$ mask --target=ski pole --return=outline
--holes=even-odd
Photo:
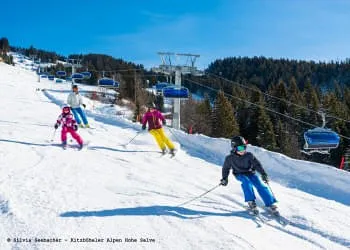
[[[277,199],[273,191],[272,190],[272,189],[269,183],[267,183],[267,185],[269,188],[274,198],[277,200]]]
[[[123,145],[126,146],[130,144],[141,132],[137,132],[137,133],[127,144]]]
[[[220,186],[221,186],[221,183],[212,188],[200,195],[194,198],[183,203],[176,206],[177,207],[183,206],[192,202],[198,199],[211,192]]]
[[[54,139],[56,132],[57,129],[55,129],[51,137],[51,141],[50,139],[51,143]]]

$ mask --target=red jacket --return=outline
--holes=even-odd
[[[151,112],[152,111],[147,111],[144,115],[142,121],[143,126],[144,124],[145,126],[148,121],[148,130],[157,129],[162,128],[162,125],[161,120],[164,124],[165,123],[165,119],[163,115],[158,110],[154,110]]]

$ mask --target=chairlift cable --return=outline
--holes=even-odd
[[[319,112],[306,107],[292,102],[285,99],[274,96],[255,89],[236,82],[225,78],[221,76],[220,76],[210,73],[207,74],[218,78],[239,86],[256,92],[258,91],[262,93],[264,95],[277,100],[282,101],[286,103],[303,109],[317,114],[321,114]],[[350,121],[334,116],[326,114],[327,117],[333,118],[338,120],[343,121],[347,123],[350,123]]]
[[[279,112],[261,105],[248,101],[238,97],[234,96],[230,94],[224,93],[225,95],[235,99],[245,102],[254,106],[259,107],[271,112],[279,115],[296,121],[304,124],[315,128],[319,127],[319,126],[312,124],[285,114]],[[206,88],[212,90],[216,92],[218,92],[218,90],[213,88],[197,82],[189,79],[188,78],[184,80],[186,80],[190,82]],[[338,133],[339,136],[345,139],[350,140],[350,137],[345,136]]]

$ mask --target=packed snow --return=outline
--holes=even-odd
[[[53,126],[70,90],[70,83],[57,84],[46,80],[38,81],[38,76],[32,71],[18,65],[14,67],[0,63],[0,188],[0,249],[269,249],[350,249],[350,173],[328,166],[294,159],[253,146],[247,147],[262,163],[269,175],[271,188],[279,201],[278,207],[287,225],[282,225],[275,219],[269,217],[259,199],[258,203],[262,219],[249,215],[246,211],[240,184],[231,176],[227,187],[220,186],[201,198],[183,206],[178,206],[216,186],[221,178],[221,166],[230,149],[229,140],[211,138],[201,135],[190,135],[169,128],[165,130],[175,143],[178,149],[177,155],[173,158],[161,155],[150,134],[141,130],[140,124],[136,124],[103,108],[103,104],[87,99],[87,115],[93,129],[79,129],[78,133],[89,143],[81,152],[72,147],[64,150],[59,146],[60,140],[59,130],[55,134]],[[48,243],[37,241],[45,239],[60,241]],[[101,242],[77,242],[90,239]],[[84,92],[87,87],[80,86]],[[54,143],[49,142],[54,137]],[[135,136],[132,142],[126,145]]]

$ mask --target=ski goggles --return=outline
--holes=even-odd
[[[241,152],[246,150],[246,145],[241,145],[236,147],[236,151]]]

